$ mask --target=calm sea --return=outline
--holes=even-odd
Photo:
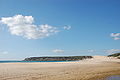
[[[97,79],[100,80],[120,80],[120,75],[112,75],[114,76],[110,76],[103,79]]]
[[[22,62],[20,63],[29,62],[27,63],[34,62],[73,62],[71,61],[0,61],[0,63],[17,63]]]

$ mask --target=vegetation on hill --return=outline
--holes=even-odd
[[[116,57],[120,56],[120,53],[117,53],[113,54],[107,56],[109,57]]]
[[[92,58],[92,56],[64,56],[62,57],[35,57],[25,58],[24,61],[75,61],[84,59],[88,58]]]
[[[116,53],[114,54],[108,55],[108,57],[118,57],[116,58],[120,59],[120,53]]]

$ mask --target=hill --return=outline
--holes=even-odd
[[[120,59],[120,53],[116,53],[114,54],[108,55],[108,57],[118,57],[116,58]]]
[[[84,59],[88,58],[92,58],[92,56],[63,56],[61,57],[35,57],[25,58],[24,61],[75,61]]]

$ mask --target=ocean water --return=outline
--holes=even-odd
[[[103,79],[98,79],[101,80],[120,80],[120,75],[112,75],[114,76],[110,76]]]
[[[107,80],[120,80],[120,75],[116,75],[114,76],[110,76],[105,79]]]
[[[73,62],[71,61],[0,61],[0,63],[20,63],[18,62],[22,63],[29,62],[27,63],[34,62]]]

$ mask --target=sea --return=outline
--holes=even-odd
[[[110,76],[102,79],[97,79],[100,80],[120,80],[120,75],[112,75],[114,76]]]
[[[73,61],[11,61],[10,59],[9,61],[0,61],[0,63],[26,63],[27,62],[27,63],[32,63],[32,62],[73,62]],[[75,62],[75,61],[74,62]]]

